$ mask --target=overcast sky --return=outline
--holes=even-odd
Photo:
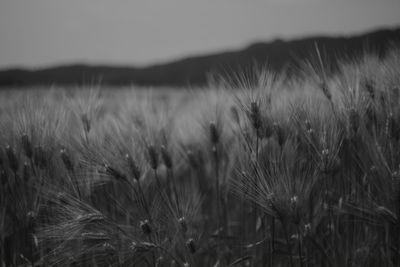
[[[319,34],[330,35],[352,34],[379,28],[400,26],[400,0],[0,0],[0,68],[16,66],[41,67],[75,62],[136,65],[141,66],[183,57],[188,55],[222,51],[229,49],[239,49],[255,41],[267,41],[278,37],[288,39]]]

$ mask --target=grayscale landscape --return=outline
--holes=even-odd
[[[335,3],[315,0],[286,1],[195,1],[170,0],[160,3],[141,1],[16,1],[6,0],[0,4],[0,93],[0,266],[282,266],[299,267],[322,266],[400,266],[400,18],[400,4],[395,1],[340,0]],[[128,43],[133,56],[126,52],[124,42]]]

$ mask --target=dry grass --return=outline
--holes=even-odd
[[[397,266],[400,262],[400,50],[394,50],[383,60],[369,54],[352,63],[343,63],[341,73],[326,77],[322,60],[316,65],[304,65],[304,79],[292,79],[263,70],[254,73],[222,78],[205,89],[180,90],[168,89],[50,89],[10,90],[0,92],[0,193],[0,263],[8,265],[170,266]]]

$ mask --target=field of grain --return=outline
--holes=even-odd
[[[323,60],[301,66],[302,78],[292,78],[263,69],[216,79],[206,88],[177,89],[165,88],[55,88],[8,89],[0,92],[0,266],[291,266],[398,266],[400,262],[400,50],[394,50],[382,59],[371,54],[343,64],[339,73],[327,75]]]

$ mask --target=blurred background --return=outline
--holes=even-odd
[[[313,57],[317,46],[335,69],[335,61],[351,57],[366,51],[382,54],[390,47],[396,45],[400,39],[400,1],[396,0],[242,0],[169,0],[165,1],[143,0],[126,1],[88,0],[34,0],[1,0],[0,5],[0,86],[65,85],[77,85],[97,83],[118,86],[140,85],[145,86],[200,86],[206,84],[210,74],[244,69],[250,66],[267,64],[270,68],[277,71],[290,69],[297,62]]]

